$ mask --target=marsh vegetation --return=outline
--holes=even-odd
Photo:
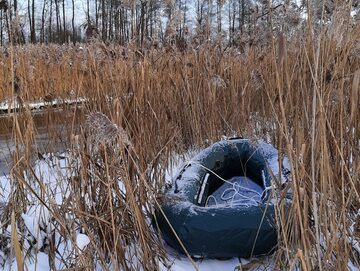
[[[13,147],[7,151],[9,173],[1,178],[1,185],[10,184],[2,195],[0,245],[2,265],[16,260],[19,269],[35,255],[47,255],[50,269],[74,269],[157,270],[161,261],[166,266],[166,254],[163,244],[150,223],[154,209],[161,200],[166,184],[165,179],[166,171],[175,158],[191,149],[202,148],[224,137],[239,136],[252,139],[262,139],[278,147],[280,157],[287,156],[290,162],[293,197],[293,202],[289,212],[285,214],[281,204],[278,205],[278,249],[272,257],[278,270],[290,270],[297,267],[303,270],[346,270],[349,265],[359,266],[360,188],[359,176],[360,158],[359,86],[360,82],[360,27],[351,18],[346,16],[339,20],[314,27],[310,24],[298,31],[278,33],[267,37],[266,42],[243,46],[228,46],[220,41],[208,41],[196,46],[179,47],[177,43],[156,47],[106,45],[99,40],[79,45],[13,45],[1,48],[0,61],[0,100],[9,105],[15,100],[20,108],[15,112],[0,115],[2,142],[11,142]],[[52,106],[53,100],[86,98],[81,104]],[[47,104],[40,112],[32,110],[28,103],[41,100]],[[60,174],[44,173],[40,168],[49,163]],[[89,238],[86,246],[76,238],[82,233]],[[30,230],[29,217],[33,217],[37,226]]]

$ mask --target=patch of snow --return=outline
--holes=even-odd
[[[39,252],[35,258],[34,262],[28,265],[27,266],[27,270],[30,271],[41,271],[50,270],[49,261],[48,255],[42,252]]]
[[[26,214],[22,214],[23,222],[24,220],[25,225],[32,236],[37,237],[39,230],[39,226],[38,219],[34,216],[30,216]]]
[[[360,253],[360,239],[355,237],[355,230],[356,222],[360,217],[360,209],[356,214],[353,219],[353,223],[351,225],[349,229],[349,236],[348,238],[353,248],[359,253]]]
[[[171,184],[176,176],[178,175],[180,171],[184,166],[186,161],[188,161],[199,151],[197,150],[191,150],[181,155],[176,153],[172,154],[172,155],[169,162],[169,166],[166,168],[165,173],[165,179],[166,183]]]
[[[49,271],[50,269],[49,262],[49,258],[47,254],[43,252],[39,252],[37,253],[31,257],[26,257],[25,260],[24,264],[25,270],[30,271]],[[11,260],[13,261],[8,261],[4,263],[3,268],[4,271],[15,271],[19,270],[17,266],[16,260]]]
[[[199,271],[209,271],[230,270],[234,270],[238,265],[239,267],[239,260],[234,258],[232,259],[226,260],[206,259],[195,263]],[[169,270],[174,271],[186,271],[195,270],[194,266],[191,263],[189,259],[185,258],[182,258],[178,259],[174,259],[172,264],[170,268],[167,268],[163,266],[159,267],[161,271]]]
[[[263,257],[248,259],[239,258],[221,259],[211,259],[205,258],[193,259],[197,269],[200,271],[212,271],[225,270],[223,271],[232,270],[241,270],[264,271],[273,271],[275,268],[275,261],[274,257],[268,256]],[[160,263],[159,270],[162,271],[190,271],[195,269],[191,261],[184,255],[177,252],[172,248],[168,246],[165,246],[168,256],[167,265]]]
[[[348,267],[350,271],[359,271],[359,266],[355,265],[354,263],[349,260],[348,263],[347,267]]]
[[[11,183],[10,176],[6,175],[2,175],[4,176],[0,176],[0,203],[4,203],[8,201],[9,199],[10,194],[11,190]]]
[[[27,102],[26,104],[29,108],[31,110],[39,110],[46,107],[50,106],[71,105],[84,103],[88,101],[88,99],[83,97],[77,97],[79,98],[69,99],[68,98],[64,99],[56,98],[50,102],[41,101]],[[23,106],[15,99],[7,99],[9,100],[1,101],[0,104],[0,111],[4,112],[7,111],[12,111],[20,109]]]
[[[258,141],[259,147],[263,153],[264,157],[266,160],[269,168],[272,172],[275,177],[280,177],[282,182],[282,183],[286,183],[288,181],[288,177],[287,176],[290,171],[290,167],[288,158],[285,156],[283,157],[282,166],[282,171],[280,175],[279,158],[279,153],[277,149],[272,145],[261,140]]]
[[[90,243],[90,240],[88,236],[84,234],[78,234],[76,238],[76,243],[79,249],[82,250]]]

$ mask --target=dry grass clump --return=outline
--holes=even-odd
[[[67,177],[59,181],[67,183],[65,197],[59,205],[49,201],[50,196],[34,170],[31,158],[35,131],[31,120],[25,111],[14,115],[13,136],[17,143],[26,147],[15,151],[12,172],[13,192],[2,221],[4,227],[11,224],[10,216],[13,212],[21,232],[22,215],[29,204],[26,195],[35,193],[37,201],[48,208],[52,218],[49,223],[58,229],[63,239],[68,238],[74,242],[76,232],[85,232],[91,239],[87,254],[79,254],[71,267],[82,267],[98,259],[105,268],[111,260],[116,268],[125,270],[138,269],[153,270],[157,268],[162,245],[153,234],[149,223],[157,195],[164,190],[164,170],[170,161],[169,156],[175,152],[180,153],[192,146],[202,147],[224,136],[239,135],[252,138],[264,138],[278,147],[281,155],[288,155],[292,171],[293,204],[288,214],[279,207],[279,248],[275,255],[279,268],[284,270],[297,265],[304,270],[343,270],[350,261],[359,265],[360,256],[354,245],[360,237],[358,228],[360,200],[359,170],[360,166],[359,77],[360,66],[358,57],[360,28],[349,20],[343,20],[340,29],[347,29],[341,40],[325,26],[317,30],[318,36],[314,37],[312,31],[279,35],[261,47],[249,47],[242,51],[232,48],[201,46],[195,50],[165,52],[166,48],[141,52],[131,48],[107,47],[100,44],[88,44],[81,47],[61,46],[37,46],[15,47],[6,54],[0,55],[0,99],[9,98],[12,93],[9,85],[14,78],[11,69],[10,54],[15,58],[14,66],[19,85],[18,95],[25,101],[39,99],[50,93],[56,97],[81,96],[89,99],[80,111],[90,114],[84,126],[70,122],[69,145],[72,163]],[[55,259],[57,245],[52,243],[45,251]],[[75,120],[78,116],[79,108],[64,108]],[[35,184],[40,187],[43,194],[37,194],[31,189]],[[24,172],[33,176],[31,184]],[[23,244],[27,238],[23,235],[19,242]],[[129,261],[134,254],[138,260],[134,262]]]
[[[93,244],[94,253],[100,258],[102,264],[106,265],[110,259],[114,268],[121,270],[133,269],[140,265],[146,270],[156,269],[162,256],[158,241],[152,233],[149,222],[151,218],[151,208],[148,204],[148,195],[153,192],[148,190],[148,186],[143,184],[144,180],[143,172],[138,171],[137,158],[133,156],[130,141],[123,130],[112,122],[104,115],[100,113],[94,113],[89,115],[84,125],[85,129],[84,134],[77,142],[78,146],[74,150],[74,156],[78,163],[78,172],[71,180],[72,201],[71,210],[79,220],[84,230],[90,237]]]

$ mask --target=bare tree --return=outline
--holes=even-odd
[[[46,10],[46,6],[47,2],[48,1],[44,0],[42,10],[41,22],[40,37],[40,42],[45,42],[45,23],[46,17],[45,19]]]
[[[36,43],[36,39],[35,22],[35,1],[33,0],[28,0],[28,13],[29,21],[30,35],[30,39],[31,43]]]
[[[53,9],[53,0],[50,0],[50,7],[49,22],[49,40],[50,42],[53,41],[52,25]]]
[[[72,38],[74,45],[76,41],[76,37],[75,22],[75,0],[72,0]]]
[[[102,37],[103,41],[105,41],[107,37],[107,19],[106,4],[106,0],[101,0],[101,17],[102,15],[101,25]]]
[[[86,20],[82,23],[88,33],[109,42],[113,41],[125,45],[130,42],[142,46],[153,44],[158,39],[177,43],[192,35],[192,40],[201,42],[224,38],[224,33],[229,41],[229,45],[238,46],[242,43],[252,43],[256,36],[261,36],[265,30],[270,31],[269,17],[274,17],[272,30],[278,31],[283,25],[285,15],[296,14],[296,8],[288,8],[292,12],[281,13],[285,6],[295,7],[296,0],[194,0],[84,0]],[[41,1],[27,0],[27,13],[16,17],[18,6],[18,0],[0,0],[0,43],[4,44],[7,40],[7,35],[11,35],[12,24],[17,25],[14,29],[14,36],[23,41],[24,33],[29,33],[28,40],[33,43],[38,42],[66,42],[70,36],[74,43],[79,37],[77,29],[81,29],[76,20],[76,1],[56,0],[45,0]],[[319,0],[319,4],[324,3],[327,20],[331,20],[331,15],[336,1],[328,0]],[[352,0],[353,8],[359,10],[359,0]],[[311,3],[306,7],[315,9],[318,5]],[[319,20],[315,15],[314,21]],[[67,9],[67,2],[71,11]],[[22,9],[19,13],[25,13]],[[195,26],[193,18],[195,16]],[[23,31],[24,27],[28,31]]]
[[[219,34],[222,32],[222,9],[225,2],[225,0],[217,0],[217,30]]]
[[[8,4],[6,0],[1,0],[0,3],[0,45],[3,46],[4,44],[4,24],[5,16],[7,12],[8,8]]]
[[[62,12],[63,18],[62,16],[63,21],[62,34],[63,38],[62,41],[65,42],[67,41],[67,37],[66,24],[66,19],[65,4],[65,0],[62,0]]]
[[[61,32],[61,23],[60,16],[59,1],[61,0],[54,0],[55,2],[55,9],[56,25],[56,40],[57,42],[61,41],[59,40],[59,36]]]

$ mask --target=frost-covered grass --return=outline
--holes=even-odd
[[[95,43],[81,46],[29,46],[9,48],[6,54],[0,54],[0,98],[14,100],[23,105],[18,113],[11,115],[9,128],[0,127],[1,133],[11,133],[15,148],[11,148],[12,162],[8,179],[1,178],[2,191],[0,245],[2,264],[13,262],[22,265],[43,265],[51,269],[66,268],[156,270],[168,254],[149,223],[158,200],[161,200],[167,181],[173,173],[165,171],[178,159],[173,153],[182,154],[192,149],[200,149],[226,136],[238,135],[256,140],[263,139],[276,147],[280,158],[287,157],[292,179],[293,203],[288,213],[278,211],[278,250],[271,257],[274,269],[285,270],[298,267],[304,270],[342,270],[348,266],[359,266],[360,225],[358,212],[360,205],[359,180],[360,156],[359,85],[360,79],[359,50],[360,26],[353,19],[337,21],[346,30],[336,37],[326,24],[289,33],[284,30],[285,38],[269,35],[269,42],[258,46],[245,46],[241,48],[226,48],[219,44],[207,44],[181,52],[172,47],[140,51],[136,48],[123,48]],[[52,118],[50,109],[44,112],[48,122],[49,140],[59,140],[51,131],[60,128],[54,124],[65,123],[70,132],[64,139],[71,156],[63,159],[46,157],[39,160],[38,147],[35,140],[38,124],[28,106],[31,101],[50,100],[54,98],[59,99],[87,98],[87,102],[82,108],[62,106],[63,117]],[[49,173],[41,173],[36,169],[39,164],[52,159],[59,171],[55,177]],[[219,263],[204,260],[205,266]],[[92,116],[86,122],[83,118],[83,114]],[[101,116],[92,112],[102,112]]]

